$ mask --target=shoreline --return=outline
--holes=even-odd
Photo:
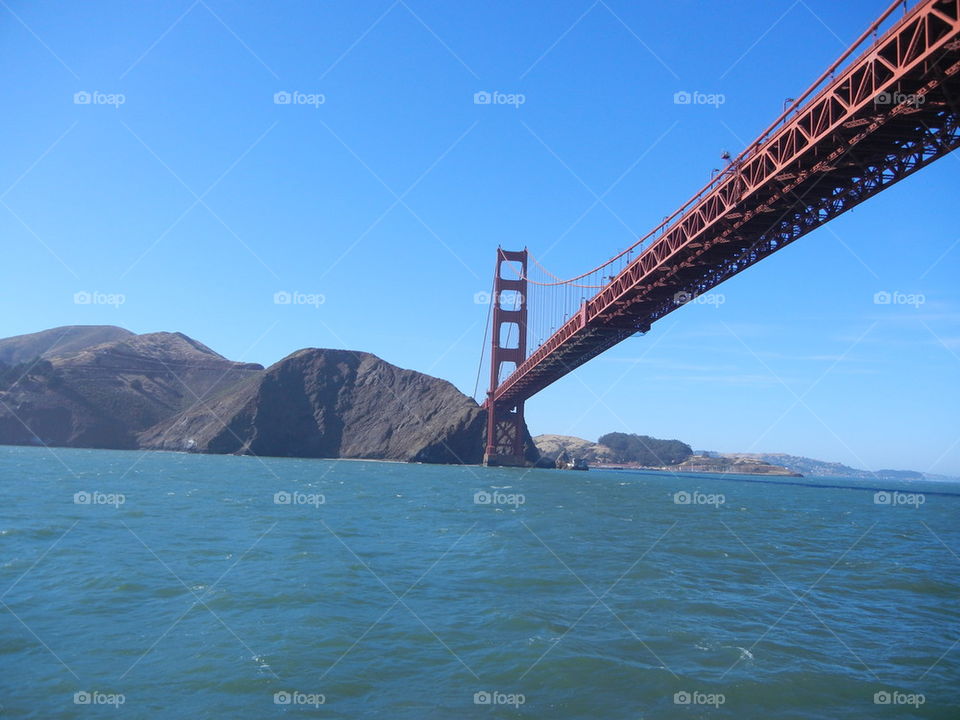
[[[841,476],[802,476],[806,482],[798,482],[795,478],[776,479],[772,477],[767,478],[734,473],[713,473],[683,471],[672,474],[678,477],[697,479],[704,476],[710,476],[710,479],[732,482],[740,482],[796,486],[800,487],[834,489],[845,489],[875,492],[908,492],[902,487],[844,484],[833,482],[816,482],[835,480],[861,480],[857,478],[845,478]],[[607,468],[598,468],[614,471],[624,471],[647,474],[662,475],[664,471],[645,468]],[[954,492],[939,490],[924,489],[915,491],[924,495],[935,496],[960,497],[960,491]],[[921,480],[916,482],[950,484],[949,482],[930,480]]]
[[[758,477],[791,477],[795,478],[804,477],[802,473],[795,472],[784,469],[774,472],[738,471],[734,469],[717,470],[707,469],[686,468],[675,466],[643,466],[635,464],[607,463],[590,464],[590,469],[623,470],[631,470],[673,473],[724,475],[738,475]]]

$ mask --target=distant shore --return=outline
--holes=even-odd
[[[634,463],[593,463],[590,467],[596,469],[620,469],[691,473],[748,475],[756,476],[795,477],[804,477],[802,473],[794,472],[784,467],[760,463],[749,463],[705,464],[686,462],[679,465],[671,466],[647,466]]]

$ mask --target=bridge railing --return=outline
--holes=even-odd
[[[650,242],[668,233],[674,225],[682,221],[712,194],[734,179],[738,168],[750,160],[778,135],[791,117],[797,113],[812,96],[828,92],[839,70],[863,46],[879,42],[882,30],[888,23],[891,28],[906,21],[908,16],[906,0],[895,0],[887,8],[806,90],[785,107],[778,117],[720,171],[668,216],[635,242],[600,265],[573,277],[561,278],[550,272],[530,251],[528,268],[524,273],[514,266],[513,271],[531,284],[529,299],[532,307],[529,329],[528,346],[532,351],[542,344],[577,313],[581,304],[590,300],[617,277],[648,248]],[[903,8],[904,16],[897,20],[891,19],[898,8]],[[550,311],[556,312],[556,317],[549,317]],[[553,292],[557,297],[544,297]]]
[[[532,336],[528,346],[535,348],[519,368],[497,385],[493,397],[507,401],[524,398],[631,334],[648,329],[651,323],[677,306],[669,298],[637,293],[654,274],[694,267],[696,260],[720,241],[736,254],[711,258],[700,275],[688,274],[675,289],[698,295],[848,207],[827,188],[820,208],[817,197],[799,209],[813,220],[794,223],[792,206],[784,202],[800,184],[838,170],[836,180],[845,184],[852,180],[846,167],[856,165],[864,172],[863,162],[833,164],[855,143],[909,114],[922,111],[915,103],[893,103],[878,114],[878,93],[892,91],[909,75],[920,97],[942,85],[938,98],[924,110],[927,121],[948,130],[950,116],[937,108],[952,106],[946,83],[960,68],[953,53],[960,49],[960,0],[924,0],[879,35],[878,31],[904,2],[894,2],[823,74],[717,176],[637,242],[604,263],[573,278],[559,279],[530,256],[531,263],[547,275],[543,280],[524,275],[530,286],[529,300],[536,306],[538,290],[559,289],[580,297],[577,311],[565,304],[562,320],[554,319],[549,333]],[[917,139],[910,123],[898,124],[908,141],[902,148],[886,143],[878,162],[890,166],[892,183],[955,147],[953,130],[941,137],[928,133]],[[858,187],[849,189],[849,204],[856,204],[885,186],[886,174],[870,171],[856,175]],[[785,214],[771,226],[769,239],[763,224],[751,228],[749,242],[733,233],[763,213],[777,212],[766,203],[778,203]],[[848,58],[874,34],[874,43],[838,72]],[[658,234],[634,259],[630,253]],[[824,153],[810,153],[820,143],[827,143]],[[917,142],[924,148],[919,161],[915,158]],[[630,316],[633,305],[641,310]],[[616,274],[612,264],[620,261]]]

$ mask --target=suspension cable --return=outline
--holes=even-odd
[[[603,285],[577,285],[577,281],[605,268],[634,250],[646,241],[671,225],[703,198],[729,179],[731,170],[739,167],[765,143],[771,138],[785,120],[800,109],[801,105],[821,87],[828,80],[832,81],[837,70],[854,52],[857,48],[864,44],[894,12],[899,7],[903,6],[906,14],[906,0],[893,0],[890,6],[850,45],[848,49],[776,118],[760,135],[757,139],[731,160],[725,170],[714,177],[669,216],[665,217],[661,223],[624,250],[601,264],[577,276],[565,279],[560,278],[548,270],[528,251],[528,257],[548,275],[554,278],[557,282],[538,282],[527,277],[519,270],[510,265],[520,278],[536,285],[545,286],[567,285],[592,289],[601,289]]]
[[[493,302],[494,302],[495,281],[491,287],[490,298],[488,305],[488,310],[487,317],[484,329],[484,334],[482,344],[481,354],[478,367],[473,398],[477,401],[477,395],[480,379],[482,372],[484,357],[487,350],[487,339],[490,328]]]

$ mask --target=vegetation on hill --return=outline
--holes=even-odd
[[[53,385],[59,378],[53,366],[49,361],[36,358],[27,362],[22,362],[9,366],[0,362],[0,391],[8,391],[19,382],[31,379],[45,379]]]
[[[693,451],[689,445],[678,440],[662,440],[643,435],[616,432],[602,435],[597,442],[609,448],[613,454],[613,461],[619,463],[637,463],[648,466],[660,466],[673,465],[683,462],[693,455]]]
[[[101,344],[121,340],[134,334],[128,330],[114,326],[63,326],[29,334],[0,339],[0,363],[7,365],[14,365],[32,360],[37,357],[48,359],[73,353]]]

